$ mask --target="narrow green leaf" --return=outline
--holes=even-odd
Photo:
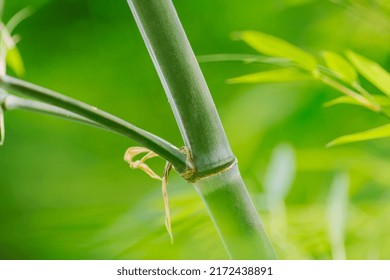
[[[292,69],[286,69],[266,71],[255,73],[234,78],[228,80],[227,82],[232,84],[245,83],[255,83],[278,82],[284,82],[300,80],[306,80],[311,79],[311,76],[303,73],[297,69],[290,68]]]
[[[330,142],[327,146],[328,147],[344,144],[349,143],[363,141],[377,139],[390,137],[390,125],[387,125],[365,131],[340,137]]]
[[[363,106],[362,104],[355,99],[349,96],[341,96],[325,103],[324,104],[325,107],[328,107],[341,104],[347,104]],[[382,107],[390,107],[390,98],[387,97],[382,95],[372,95],[373,99]]]
[[[329,68],[331,70],[342,80],[350,84],[357,80],[357,73],[354,67],[345,59],[341,56],[335,53],[328,51],[323,51],[322,55],[326,64]]]
[[[283,40],[273,36],[259,32],[253,31],[244,31],[233,35],[234,37],[242,40],[257,51],[261,53],[266,55],[285,58],[289,58],[299,65],[305,69],[310,71],[314,71],[317,67],[317,62],[314,56]]]
[[[347,51],[346,54],[348,58],[358,70],[360,74],[364,76],[364,77],[387,95],[390,96],[390,73],[388,72],[377,63],[351,51]]]
[[[325,103],[324,102],[324,107],[330,107],[336,105],[343,104],[347,104],[363,106],[360,102],[353,98],[349,96],[341,96]]]
[[[6,59],[7,61],[7,65],[14,71],[16,75],[21,76],[23,76],[25,72],[23,61],[19,51],[16,46],[11,49],[7,50],[7,55]]]
[[[247,63],[258,63],[271,64],[281,66],[292,66],[291,60],[284,58],[278,58],[266,56],[257,55],[239,54],[217,54],[213,55],[201,55],[196,57],[199,63],[222,62],[230,62],[237,61]]]

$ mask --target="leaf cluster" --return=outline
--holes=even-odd
[[[272,64],[279,68],[270,70],[253,73],[229,79],[228,83],[234,84],[253,83],[285,82],[300,81],[304,80],[320,82],[327,85],[343,94],[344,95],[326,103],[325,106],[331,106],[339,104],[349,104],[362,106],[372,111],[382,114],[388,118],[390,117],[390,73],[377,63],[351,50],[346,50],[344,54],[340,54],[330,51],[322,51],[319,58],[306,51],[286,41],[268,34],[263,33],[256,31],[244,31],[232,34],[234,39],[241,40],[247,44],[263,56],[257,58],[253,57],[249,60],[245,58],[244,62],[256,62]],[[381,138],[390,137],[390,125],[386,125],[381,127],[353,134],[340,137],[330,142],[328,146],[338,145],[347,143]],[[373,94],[363,87],[361,82],[362,78],[369,82],[379,90],[382,94]],[[279,62],[284,60],[284,64]]]

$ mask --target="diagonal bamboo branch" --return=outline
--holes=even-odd
[[[4,110],[6,111],[10,111],[14,110],[21,109],[29,111],[37,112],[62,118],[70,120],[79,122],[90,126],[97,127],[103,129],[109,130],[109,128],[104,127],[86,118],[80,116],[69,111],[50,105],[37,101],[18,97],[14,95],[8,94],[1,103]]]
[[[156,153],[171,163],[180,174],[191,168],[187,162],[186,155],[182,153],[179,149],[163,139],[137,127],[117,117],[92,106],[50,90],[9,76],[2,76],[0,79],[0,87],[8,90],[17,92],[23,95],[43,102],[62,109],[72,113],[71,118],[76,116],[80,122],[80,116],[84,118],[82,122],[88,121],[127,137],[135,141]],[[53,111],[54,107],[42,107],[41,104],[24,102],[18,106],[30,107],[29,109],[39,110],[44,112]],[[65,116],[66,112],[56,110],[56,114]]]

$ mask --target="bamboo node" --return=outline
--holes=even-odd
[[[187,181],[192,182],[192,178],[196,175],[196,169],[193,167],[192,168],[188,168],[183,172],[179,174]],[[179,149],[179,151],[182,153],[186,155],[186,159],[189,164],[187,165],[189,166],[194,166],[190,150],[186,147],[184,146]]]

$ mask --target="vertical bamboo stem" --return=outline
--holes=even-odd
[[[168,98],[186,146],[190,152],[190,158],[195,167],[191,178],[186,178],[193,182],[205,204],[230,257],[234,259],[275,259],[276,256],[243,182],[214,104],[206,83],[184,31],[171,0],[128,0],[128,2],[162,83]]]

